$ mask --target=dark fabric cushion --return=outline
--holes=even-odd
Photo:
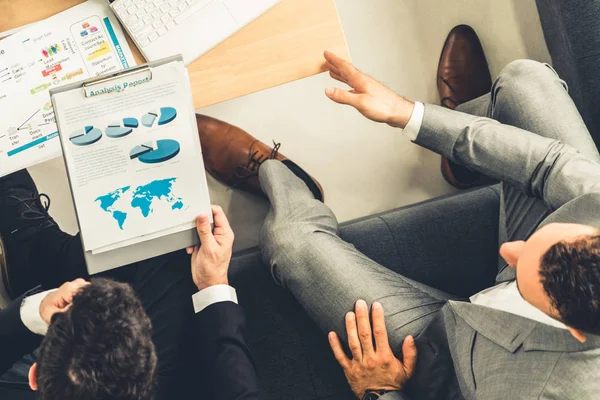
[[[442,198],[350,222],[340,228],[341,237],[352,243],[366,255],[389,268],[447,291],[466,296],[494,283],[497,266],[497,251],[499,194],[497,187],[491,187]],[[234,255],[230,271],[231,284],[237,289],[239,299],[247,314],[248,326],[247,339],[255,357],[262,391],[262,398],[282,400],[353,399],[342,371],[333,357],[326,337],[308,317],[302,308],[288,292],[274,284],[268,269],[263,263],[258,249],[250,249]],[[453,278],[454,273],[468,271],[473,276],[459,281]],[[436,270],[425,271],[418,266],[424,262],[439,266]],[[429,225],[425,230],[413,228],[423,224]]]
[[[600,0],[536,0],[547,45],[553,61],[553,65],[559,74],[569,85],[569,91],[596,143],[600,148],[600,115],[597,111],[600,98]]]
[[[353,244],[367,256],[390,269],[410,278],[455,295],[467,297],[493,284],[497,273],[498,253],[499,186],[495,186],[435,199],[412,206],[388,212],[344,225],[340,231],[340,237]]]

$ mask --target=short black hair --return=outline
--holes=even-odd
[[[44,400],[73,400],[77,399],[98,400],[150,400],[152,397],[157,366],[157,358],[152,339],[151,322],[131,286],[105,279],[93,279],[91,283],[74,296],[72,306],[64,313],[58,313],[53,316],[47,333],[41,345],[38,358],[37,379],[39,399]]]
[[[561,241],[552,246],[542,257],[540,272],[542,285],[559,315],[560,320],[568,326],[590,334],[600,335],[600,234],[581,237],[573,241]]]

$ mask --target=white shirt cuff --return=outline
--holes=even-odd
[[[44,298],[49,294],[57,290],[57,289],[47,291],[35,294],[24,299],[20,309],[20,314],[23,324],[32,332],[39,335],[45,335],[48,329],[48,325],[42,318],[40,312],[40,305]]]
[[[215,285],[202,290],[192,296],[195,313],[199,313],[209,306],[216,303],[230,301],[238,304],[238,300],[236,290],[232,287],[228,285]]]
[[[420,131],[423,122],[424,114],[424,104],[420,102],[415,102],[415,106],[412,114],[407,125],[406,126],[402,133],[412,141],[415,141]]]

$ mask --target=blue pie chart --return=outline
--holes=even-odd
[[[69,138],[71,142],[75,145],[80,146],[86,146],[95,143],[101,139],[102,135],[102,131],[99,129],[92,126],[87,126],[74,132],[73,132]]]
[[[121,123],[116,123],[108,126],[105,131],[106,136],[113,138],[120,138],[128,135],[132,133],[134,128],[138,128],[139,124],[138,120],[135,118],[124,118]]]
[[[152,164],[161,163],[172,159],[179,154],[180,150],[180,146],[178,142],[174,140],[170,139],[164,139],[156,141],[156,148],[138,155],[137,157],[140,162],[148,164]]]
[[[174,120],[177,116],[177,112],[175,108],[171,107],[161,107],[159,114],[155,111],[148,112],[148,113],[143,115],[141,119],[142,125],[149,127],[153,127],[158,119],[158,126],[166,125]]]
[[[176,118],[177,114],[176,109],[171,107],[164,107],[160,109],[160,115],[161,113],[158,123],[158,125],[164,125],[171,122]]]
[[[113,138],[118,138],[123,137],[128,135],[132,132],[132,128],[126,127],[112,126],[108,126],[105,132],[108,137]]]

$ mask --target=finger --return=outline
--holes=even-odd
[[[333,66],[338,69],[340,75],[350,78],[352,74],[358,71],[354,66],[335,54],[325,50],[324,56],[328,63],[329,63]]]
[[[71,303],[70,303],[65,306],[61,308],[59,308],[58,307],[57,312],[63,313],[67,311],[71,308],[73,304]]]
[[[90,284],[86,280],[82,278],[79,278],[77,279],[76,280],[72,282],[80,287]]]
[[[376,347],[376,351],[388,350],[391,351],[389,344],[386,326],[385,323],[384,311],[383,307],[379,302],[375,302],[372,307],[372,311],[373,333]]]
[[[85,286],[90,284],[84,280],[80,278],[74,281],[66,283],[60,287],[57,293],[57,301],[60,303],[58,304],[63,306],[71,302],[72,302],[73,296],[78,292]]]
[[[367,304],[364,300],[358,300],[355,306],[359,338],[360,340],[363,352],[363,355],[372,354],[374,351],[373,343],[372,330],[370,322],[369,311]]]
[[[341,76],[337,74],[332,71],[329,72],[331,73],[329,73],[332,78],[346,84],[348,84],[347,80]]]
[[[228,220],[221,206],[214,205],[211,207],[212,211],[214,220],[215,227],[221,227],[225,229],[226,230],[231,230],[231,228]]]
[[[222,228],[227,235],[232,234],[233,232],[227,217],[223,209],[219,206],[212,206],[213,217],[215,222],[215,228]]]
[[[358,360],[358,361],[362,360],[362,348],[359,340],[355,314],[352,312],[346,313],[346,327],[348,339],[348,344],[354,359]]]
[[[193,254],[194,248],[192,245],[191,247],[187,247],[186,249],[186,253],[189,255]]]
[[[223,237],[228,243],[232,244],[234,239],[234,234],[229,222],[223,210],[220,206],[212,206],[213,216],[215,223],[215,234]]]
[[[338,75],[342,75],[342,74],[338,68],[332,64],[328,62],[326,62],[325,67],[326,67],[328,71],[332,72]]]
[[[404,341],[402,348],[403,356],[403,364],[405,372],[408,378],[412,377],[416,367],[417,359],[417,350],[415,342],[413,336],[407,336]]]
[[[345,353],[342,346],[338,336],[335,332],[330,332],[328,336],[329,342],[332,349],[335,357],[338,362],[342,368],[346,369],[350,365],[350,360]]]
[[[80,278],[81,279],[78,279],[73,282],[74,286],[73,290],[76,292],[80,291],[83,287],[90,285],[90,282],[86,281],[85,280]]]
[[[213,236],[209,217],[206,215],[200,215],[196,220],[196,226],[199,237],[202,245],[211,245],[216,243]]]
[[[337,103],[342,104],[349,105],[353,107],[358,108],[359,107],[360,95],[352,93],[348,91],[337,88],[330,87],[326,89],[326,95],[332,100]]]

